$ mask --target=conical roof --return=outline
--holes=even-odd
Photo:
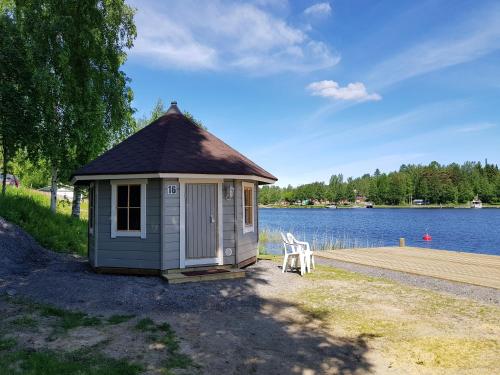
[[[164,115],[111,149],[93,161],[76,171],[72,177],[95,175],[169,173],[192,174],[237,175],[244,175],[260,177],[266,180],[276,181],[277,178],[259,166],[206,130],[198,126],[182,114],[174,101],[171,106]]]

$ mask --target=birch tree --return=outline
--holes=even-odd
[[[122,0],[17,0],[16,11],[22,24],[23,37],[28,41],[34,62],[37,92],[42,126],[36,143],[39,157],[47,160],[51,169],[51,210],[55,213],[57,204],[57,185],[62,181],[67,181],[74,170],[93,159],[117,139],[123,138],[131,132],[133,127],[131,106],[132,94],[126,75],[120,69],[126,58],[125,50],[131,47],[136,31],[133,21],[133,10]],[[74,196],[73,213],[78,216],[81,191],[77,186]]]
[[[29,66],[29,61],[26,51],[26,47],[18,29],[12,9],[2,5],[0,9],[0,125],[0,141],[3,165],[2,192],[4,196],[6,189],[6,180],[9,169],[9,163],[18,150],[26,144],[31,139],[36,127],[35,119],[31,116],[33,108],[31,106],[32,85],[31,72]]]

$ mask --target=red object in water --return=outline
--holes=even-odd
[[[432,238],[427,232],[425,235],[424,233],[423,240],[426,241],[431,241],[432,239]]]

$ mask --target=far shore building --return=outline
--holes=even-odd
[[[89,186],[89,232],[88,251],[90,264],[96,270],[106,272],[158,273],[167,270],[230,265],[236,267],[243,267],[255,262],[258,252],[258,185],[276,183],[277,178],[183,115],[173,101],[167,112],[158,119],[74,173],[72,182]]]

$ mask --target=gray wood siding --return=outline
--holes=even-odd
[[[242,181],[235,181],[235,197],[236,219],[237,248],[236,253],[236,263],[239,263],[257,255],[258,253],[258,223],[257,186],[254,182],[254,208],[255,212],[254,219],[254,231],[252,232],[243,233],[243,208],[242,185]]]
[[[120,267],[154,269],[160,269],[161,253],[161,232],[160,218],[161,216],[161,183],[160,179],[149,179],[146,188],[146,238],[142,239],[137,237],[123,237],[111,238],[111,185],[109,180],[99,181],[97,204],[98,202],[97,233],[98,238],[97,261],[97,267]]]
[[[89,263],[93,266],[94,266],[95,258],[94,236],[89,233],[88,238],[88,253]]]
[[[236,192],[231,199],[226,199],[225,195],[226,188],[234,187],[234,180],[225,180],[223,187],[223,254],[224,252],[223,264],[235,264],[236,243],[235,226],[235,200]],[[232,255],[228,256],[225,255],[225,250],[229,248],[232,250]]]
[[[162,239],[163,245],[163,269],[176,269],[180,267],[179,251],[180,249],[180,199],[179,184],[177,180],[164,180],[163,203],[163,215],[162,219],[163,233]],[[176,194],[167,194],[167,189],[169,185],[174,185],[176,188]]]

